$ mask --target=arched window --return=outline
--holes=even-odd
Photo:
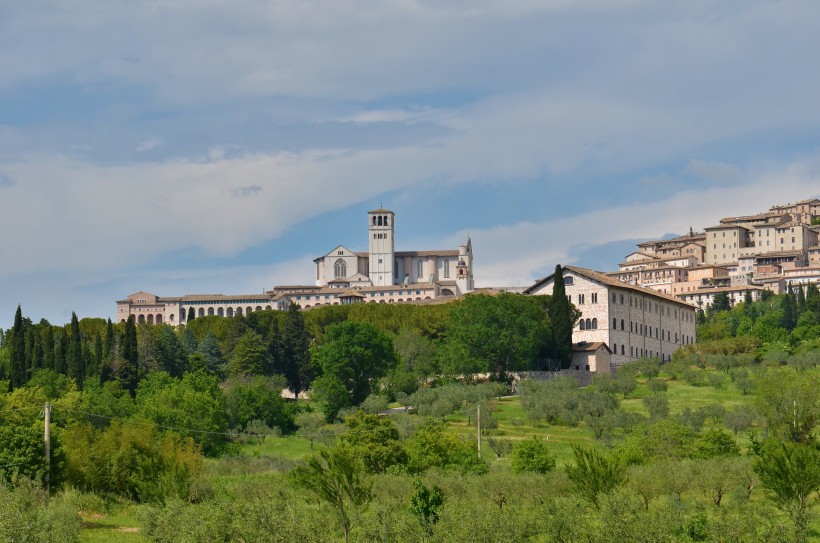
[[[592,329],[597,330],[597,326],[598,326],[597,322],[597,318],[593,318],[592,321]]]
[[[388,226],[388,216],[384,216],[384,226]]]
[[[346,266],[346,262],[342,259],[338,259],[334,265],[334,274],[335,278],[347,278]]]
[[[374,227],[377,223],[377,219],[376,216],[373,216],[372,220]]]
[[[587,330],[591,330],[591,321],[588,317],[586,320],[586,328]]]
[[[615,318],[613,318],[613,327],[612,325],[613,330],[617,329],[617,319]]]
[[[382,218],[380,215],[377,222],[378,226],[382,226],[383,224]]]
[[[209,316],[213,316],[214,314],[214,309],[213,307],[209,307],[208,310],[208,314]]]
[[[220,307],[217,311],[217,315],[220,317],[223,317],[224,315],[224,309]]]
[[[620,324],[621,331],[625,329],[625,324],[623,319],[621,319]]]
[[[580,324],[580,330],[585,330],[585,323],[584,319],[580,319],[579,326]]]

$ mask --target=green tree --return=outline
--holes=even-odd
[[[156,356],[159,369],[166,372],[175,377],[181,377],[186,369],[187,358],[182,344],[171,326],[167,325],[163,325],[156,328],[159,331],[156,343]]]
[[[431,536],[433,526],[438,523],[439,517],[439,512],[444,503],[444,496],[442,490],[437,486],[427,487],[418,479],[414,481],[414,492],[410,499],[409,510],[418,521],[422,528],[422,541]]]
[[[360,411],[344,420],[348,428],[347,432],[340,436],[340,441],[344,444],[349,446],[362,461],[366,471],[370,473],[382,473],[392,466],[406,464],[408,457],[401,443],[397,426],[388,418],[366,413]]]
[[[532,472],[544,474],[551,471],[555,468],[556,462],[555,456],[551,453],[546,443],[534,436],[517,443],[513,449],[511,459],[511,467],[514,473],[528,472]]]
[[[820,376],[813,372],[808,374],[794,371],[792,368],[779,367],[769,369],[758,378],[758,409],[768,423],[770,432],[780,435],[793,442],[808,443],[814,439],[813,434],[820,410]]]
[[[600,495],[609,492],[624,483],[626,476],[626,472],[624,466],[617,458],[609,456],[590,448],[583,448],[573,444],[573,451],[575,458],[575,465],[570,465],[566,467],[567,476],[574,484],[579,494],[597,508],[599,504]]]
[[[228,380],[222,386],[224,393],[229,423],[232,428],[245,429],[252,420],[259,420],[263,422],[270,428],[279,428],[283,433],[293,429],[294,423],[292,410],[282,397],[283,380],[281,376],[269,377],[259,375],[255,376],[239,376]]]
[[[814,443],[808,444],[769,440],[756,445],[755,450],[756,458],[752,466],[770,498],[789,515],[794,525],[799,541],[807,541],[807,534],[810,511],[810,501],[813,495],[820,490],[820,453]]]
[[[234,349],[229,358],[228,371],[229,375],[261,375],[265,373],[265,369],[270,363],[270,355],[267,348],[262,339],[258,334],[251,330],[247,330],[239,339]]]
[[[134,316],[131,314],[125,324],[125,331],[122,349],[122,355],[119,366],[116,372],[119,380],[125,390],[128,390],[132,397],[136,397],[136,391],[139,384],[140,378],[139,358],[136,326]]]
[[[68,376],[74,379],[80,389],[82,389],[82,385],[85,377],[85,367],[82,352],[82,336],[80,331],[79,322],[76,313],[72,312],[69,335],[68,333],[68,349],[66,359],[68,372]]]
[[[290,477],[294,485],[309,490],[328,503],[335,512],[344,533],[345,541],[349,541],[349,536],[352,525],[351,511],[366,505],[372,498],[372,483],[366,482],[363,465],[348,447],[335,447],[320,452],[319,456],[312,456],[306,463],[291,470]]]
[[[9,348],[9,365],[10,387],[13,389],[24,385],[26,380],[26,365],[25,334],[21,306],[18,305],[15,315],[13,325],[9,333],[10,340],[8,340]]]
[[[554,350],[556,357],[561,363],[563,368],[569,367],[572,351],[572,332],[578,317],[574,307],[570,302],[566,294],[562,268],[560,264],[555,267],[553,278],[553,290],[548,309],[552,330]]]
[[[502,293],[495,296],[474,294],[451,306],[446,323],[447,342],[459,345],[450,351],[465,358],[473,364],[475,371],[490,371],[501,379],[507,371],[530,369],[538,356],[549,344],[551,333],[547,311],[539,299],[518,294]],[[469,363],[460,365],[467,367]]]
[[[331,325],[328,329],[323,342],[316,350],[313,359],[323,375],[314,382],[314,390],[319,399],[332,407],[328,412],[332,414],[329,420],[336,416],[332,409],[342,403],[349,405],[358,405],[369,395],[377,380],[396,364],[397,358],[390,339],[370,325],[351,321]],[[344,398],[339,397],[344,390]]]
[[[797,304],[791,283],[789,283],[786,294],[783,297],[782,308],[783,312],[782,321],[782,327],[790,332],[797,326],[798,314]]]
[[[312,381],[313,375],[309,349],[311,340],[306,328],[302,313],[296,303],[291,303],[285,318],[282,323],[280,330],[280,351],[281,359],[277,368],[278,372],[285,376],[289,388],[297,399],[300,393],[308,389]]]

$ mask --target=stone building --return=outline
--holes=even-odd
[[[611,363],[615,366],[643,357],[657,357],[663,361],[668,361],[672,353],[683,345],[694,343],[696,336],[695,308],[679,299],[654,290],[623,282],[599,272],[573,266],[564,266],[562,270],[568,299],[581,311],[581,317],[573,329],[573,343],[585,342],[589,344],[604,343],[611,352]],[[524,291],[528,294],[552,294],[554,273],[537,281]]]
[[[116,302],[116,321],[125,322],[132,314],[138,323],[179,325],[185,324],[191,309],[196,317],[213,316],[212,315],[230,317],[265,310],[286,310],[290,303],[289,297],[280,293],[233,295],[214,294],[210,295],[187,295],[179,297],[160,297],[147,292],[141,291]]]

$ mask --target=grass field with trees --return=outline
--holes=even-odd
[[[280,541],[571,542],[694,541],[799,542],[820,540],[816,502],[820,485],[820,454],[816,433],[820,395],[820,294],[814,287],[731,307],[723,304],[699,318],[698,343],[679,349],[669,363],[640,359],[582,388],[571,377],[521,382],[518,395],[510,396],[509,372],[566,364],[565,327],[556,321],[577,318],[574,308],[555,309],[549,297],[474,295],[450,304],[426,306],[365,304],[195,319],[182,329],[74,318],[65,326],[30,322],[19,308],[12,328],[0,334],[0,541]],[[44,405],[51,405],[51,461],[43,455]],[[299,394],[298,401],[281,398],[284,386]],[[488,382],[471,379],[475,374],[492,375]]]

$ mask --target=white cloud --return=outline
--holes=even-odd
[[[696,177],[721,184],[733,184],[739,182],[742,178],[742,172],[740,168],[734,165],[726,163],[697,160],[690,160],[686,167],[687,172]]]
[[[472,229],[472,236],[474,248],[476,281],[479,286],[528,285],[558,264],[571,264],[569,257],[572,247],[588,244],[598,245],[626,239],[649,239],[668,233],[686,233],[691,226],[697,231],[717,223],[721,217],[750,214],[764,211],[772,205],[819,196],[820,174],[816,169],[807,169],[803,164],[795,164],[784,170],[754,174],[750,183],[743,186],[717,187],[701,191],[685,191],[663,201],[611,208],[560,219],[506,225],[484,230]],[[449,240],[454,243],[466,235],[465,230]],[[617,262],[613,262],[610,270],[601,271],[611,271],[617,269]]]

